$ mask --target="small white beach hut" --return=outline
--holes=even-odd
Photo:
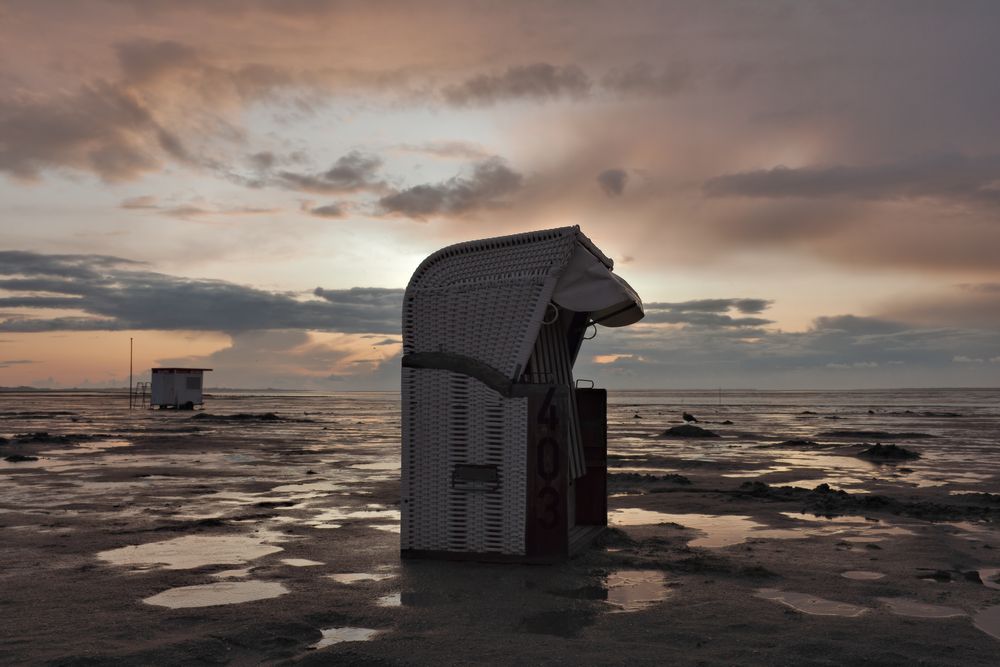
[[[203,373],[213,370],[205,368],[152,368],[151,373],[151,396],[150,407],[185,409],[191,409],[195,406],[203,404]]]
[[[625,326],[643,318],[642,301],[627,283],[613,273],[613,263],[575,226],[469,242],[447,247],[429,256],[414,273],[405,292],[403,309],[401,554],[405,557],[435,557],[548,562],[566,557],[586,546],[607,524],[606,457],[606,391],[575,386],[572,369],[583,342],[596,325]]]

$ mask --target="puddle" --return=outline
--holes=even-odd
[[[973,623],[976,628],[1000,641],[1000,605],[987,608],[977,614],[973,619]]]
[[[663,600],[668,596],[669,592],[665,584],[666,580],[662,572],[653,570],[619,570],[608,575],[605,581],[605,585],[607,589],[607,602],[615,607],[614,612],[630,612],[639,611],[650,607]]]
[[[319,482],[281,485],[273,488],[269,491],[276,493],[283,493],[288,492],[292,493],[319,492],[330,492],[344,490],[349,488],[341,484],[337,484],[332,482],[321,481]],[[310,494],[310,496],[321,495],[319,494]]]
[[[320,512],[313,517],[313,521],[320,522],[324,522],[349,519],[383,519],[399,521],[401,517],[399,510],[379,509],[366,509],[347,512],[342,509],[335,508]]]
[[[162,567],[166,569],[188,569],[217,564],[231,564],[238,565],[283,550],[282,548],[265,542],[280,541],[284,536],[274,533],[266,533],[260,536],[186,536],[164,541],[124,547],[97,553],[97,557],[116,565],[139,567]]]
[[[379,530],[394,533],[400,533],[401,529],[399,525],[387,525],[369,524],[368,527]]]
[[[765,525],[752,520],[748,516],[735,515],[671,514],[633,508],[609,511],[609,523],[613,525],[626,526],[648,525],[663,523],[674,523],[696,530],[704,534],[689,541],[689,546],[715,548],[739,544],[750,538],[792,539],[809,537],[811,535],[804,530],[786,529],[770,529]]]
[[[969,521],[962,521],[958,522],[950,522],[946,525],[959,529],[957,536],[967,540],[986,543],[995,548],[1000,546],[1000,532],[986,525]]]
[[[287,558],[285,559],[281,559],[281,562],[292,567],[306,567],[324,565],[324,563],[322,562],[299,558]]]
[[[967,615],[964,611],[953,607],[928,604],[902,598],[896,598],[878,597],[879,601],[889,606],[891,613],[902,616],[921,618],[947,618]]]
[[[253,568],[245,568],[241,569],[233,569],[221,571],[210,574],[211,577],[219,579],[232,579],[245,578],[249,576]]]
[[[761,598],[779,603],[806,614],[826,616],[857,617],[865,613],[869,609],[851,604],[833,601],[801,593],[769,588],[757,589],[756,595]]]
[[[985,586],[992,589],[1000,590],[1000,568],[991,568],[987,569],[980,569],[978,573],[983,584]]]
[[[376,601],[376,605],[383,607],[402,607],[402,597],[400,592],[390,594],[379,597]]]
[[[351,469],[368,470],[380,470],[384,471],[389,470],[399,470],[401,466],[401,462],[397,459],[392,461],[384,461],[369,463],[351,465]]]
[[[289,592],[285,586],[276,582],[247,581],[243,582],[222,582],[169,589],[143,600],[147,604],[166,607],[174,609],[203,607],[243,603],[258,600],[276,598]]]
[[[338,628],[321,629],[322,636],[321,640],[309,648],[320,649],[337,643],[367,641],[381,633],[377,630],[367,628],[349,627],[338,627]]]
[[[346,584],[351,584],[363,581],[381,581],[393,578],[397,575],[391,574],[365,573],[338,573],[329,575],[327,577],[339,583]]]
[[[856,570],[854,571],[846,571],[840,574],[842,577],[853,580],[864,581],[869,581],[878,580],[887,576],[883,573],[871,571]]]

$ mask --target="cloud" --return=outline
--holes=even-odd
[[[731,309],[744,314],[759,314],[771,305],[772,301],[763,299],[702,299],[676,303],[654,302],[644,304],[646,315],[643,322],[647,324],[682,324],[696,327],[715,328],[742,327],[760,327],[774,322],[771,320],[758,317],[734,317],[725,313]]]
[[[983,364],[985,359],[981,358],[974,358],[964,355],[955,355],[952,359],[953,362],[961,364]]]
[[[704,193],[711,197],[735,196],[777,198],[834,198],[839,197],[876,200],[899,200],[933,198],[995,205],[1000,203],[1000,156],[992,155],[971,157],[952,154],[923,157],[902,162],[865,166],[844,166],[792,168],[782,167],[725,175],[708,180],[704,186]]]
[[[542,101],[564,97],[581,98],[588,93],[592,85],[589,78],[580,67],[575,65],[557,66],[546,63],[508,67],[503,73],[477,75],[461,83],[445,87],[442,91],[443,100],[454,106],[489,106],[500,102],[523,99]]]
[[[0,298],[0,306],[10,309],[72,310],[80,313],[46,318],[35,315],[9,315],[0,322],[0,331],[25,332],[68,330],[122,330],[129,329],[239,331],[285,329],[392,334],[399,332],[402,291],[377,288],[354,288],[350,290],[317,290],[316,298],[304,300],[288,294],[268,291],[224,281],[184,278],[135,269],[137,263],[115,257],[82,255],[48,255],[19,251],[0,252],[0,289],[15,293]],[[29,292],[43,291],[54,296],[39,296]]]
[[[597,177],[597,181],[605,193],[610,197],[617,196],[621,196],[624,192],[628,177],[628,173],[622,169],[614,168],[612,169],[607,169],[599,173]]]
[[[34,364],[39,362],[35,360],[19,359],[8,360],[4,360],[0,359],[0,368],[7,368],[12,366]]]
[[[119,206],[123,209],[155,209],[159,208],[156,197],[152,195],[143,195],[124,199]]]
[[[480,160],[489,158],[490,154],[482,145],[465,141],[438,141],[419,144],[398,144],[395,149],[406,152],[425,154],[437,158],[450,159]]]
[[[346,214],[344,207],[336,203],[332,203],[321,206],[309,208],[307,209],[310,214],[314,216],[326,218],[343,218]]]
[[[265,177],[264,181],[289,189],[322,194],[351,193],[367,190],[377,190],[383,187],[382,182],[377,178],[379,170],[383,163],[380,157],[356,151],[351,151],[334,162],[330,168],[323,172],[312,174],[306,174],[289,171],[278,171],[269,178]]]
[[[62,92],[43,100],[33,96],[0,98],[0,170],[22,180],[37,180],[43,170],[51,168],[67,168],[92,172],[108,182],[128,180],[144,173],[157,170],[162,166],[163,140],[167,136],[139,97],[129,90],[102,82],[83,85],[77,92]]]
[[[481,210],[504,206],[511,195],[521,188],[524,180],[522,175],[512,170],[500,158],[492,158],[476,164],[469,176],[457,176],[440,183],[414,186],[383,197],[378,201],[380,213],[420,219],[441,215],[461,216]]]
[[[894,333],[909,328],[902,323],[871,317],[862,317],[851,315],[839,315],[837,316],[822,316],[815,319],[814,328],[818,331],[836,331],[854,335]]]
[[[690,88],[693,84],[693,71],[689,64],[676,62],[668,65],[657,73],[647,62],[640,62],[625,68],[616,68],[607,73],[602,80],[603,87],[618,94],[646,96],[671,96]]]

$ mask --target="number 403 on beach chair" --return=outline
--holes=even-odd
[[[550,563],[583,550],[607,525],[606,391],[575,386],[572,369],[584,340],[596,334],[596,325],[616,327],[629,325],[643,318],[642,302],[633,289],[613,271],[613,263],[575,226],[455,244],[433,253],[416,269],[406,290],[403,307],[401,552],[403,556]]]

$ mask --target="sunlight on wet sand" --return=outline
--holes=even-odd
[[[246,581],[244,582],[222,582],[169,589],[143,600],[146,604],[167,607],[173,609],[203,607],[236,604],[278,597],[290,592],[285,586],[276,582]]]
[[[610,573],[605,580],[605,586],[607,590],[607,602],[615,607],[614,612],[630,612],[639,611],[652,606],[665,599],[669,594],[669,590],[666,586],[666,578],[662,572],[654,570],[620,570]]]
[[[320,649],[335,644],[345,642],[357,642],[370,640],[380,633],[380,631],[368,628],[348,627],[339,627],[320,630],[322,634],[322,639],[310,647],[313,649]]]

